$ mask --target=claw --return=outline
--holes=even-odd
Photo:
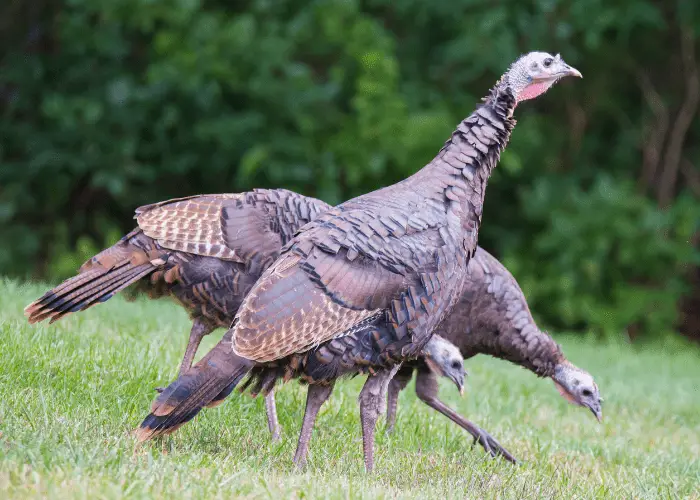
[[[482,429],[480,429],[474,439],[472,447],[478,442],[491,457],[497,458],[499,455],[509,462],[517,465],[517,460],[492,437],[492,436]]]
[[[474,439],[472,447],[478,442],[490,456],[495,456],[500,455],[506,460],[512,463],[517,463],[513,456],[485,431],[478,426],[463,417],[450,408],[436,397],[437,389],[437,382],[433,375],[423,379],[423,384],[417,382],[416,387],[416,391],[420,399],[432,408],[440,412],[461,427],[471,435]],[[419,380],[421,376],[419,373]]]
[[[479,438],[479,441],[485,451],[495,458],[496,454],[492,448],[491,448],[488,437],[487,437],[483,431]]]

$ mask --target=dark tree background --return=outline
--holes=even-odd
[[[427,162],[513,59],[530,49],[557,52],[584,73],[584,80],[561,83],[549,96],[518,109],[519,125],[490,185],[480,243],[503,260],[523,285],[536,316],[551,328],[616,336],[659,336],[680,330],[692,336],[700,332],[700,200],[700,77],[699,73],[700,3],[694,0],[523,0],[498,2],[491,0],[252,0],[5,0],[0,6],[0,274],[56,280],[70,274],[86,258],[133,227],[133,208],[150,202],[197,193],[241,191],[257,187],[285,187],[335,203],[405,177]]]

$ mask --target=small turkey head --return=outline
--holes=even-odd
[[[561,78],[569,76],[583,77],[579,71],[565,63],[559,54],[554,56],[544,52],[531,52],[520,57],[511,67],[505,76],[506,82],[512,91],[517,102],[532,99],[544,93]]]
[[[568,401],[573,404],[587,408],[592,412],[600,423],[602,420],[602,407],[601,409],[602,398],[600,397],[598,387],[590,374],[567,361],[556,365],[552,378],[561,395]]]
[[[458,348],[450,342],[437,335],[433,335],[423,350],[424,360],[432,372],[440,376],[446,377],[455,383],[461,395],[463,395],[465,378],[467,374],[464,368],[463,357]]]

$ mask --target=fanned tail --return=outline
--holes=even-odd
[[[105,302],[121,290],[155,271],[164,264],[167,254],[157,247],[151,239],[144,236],[140,230],[135,230],[113,246],[105,250],[91,259],[82,266],[79,274],[65,281],[26,307],[24,312],[30,324],[49,319],[51,323],[70,313],[84,310],[98,303]]]
[[[203,358],[187,372],[172,383],[156,398],[152,405],[150,414],[145,418],[135,433],[140,442],[171,433],[196,416],[202,408],[216,406],[225,399],[254,366],[254,362],[236,355],[232,352],[230,335],[228,332],[217,345]]]

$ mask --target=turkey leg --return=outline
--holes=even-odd
[[[180,366],[178,377],[182,376],[187,371],[191,368],[193,361],[195,355],[203,337],[212,332],[214,328],[204,321],[199,319],[195,319],[192,326],[187,347]],[[156,387],[155,389],[158,393],[162,393],[165,387]]]
[[[278,421],[276,409],[276,405],[274,393],[274,388],[265,396],[265,404],[266,412],[267,416],[268,428],[271,434],[271,438],[273,442],[278,441],[280,436],[280,426]],[[308,401],[307,404],[308,407]]]
[[[506,450],[488,433],[460,415],[446,405],[437,397],[438,391],[438,382],[435,374],[426,370],[419,370],[416,382],[416,392],[418,397],[425,403],[432,408],[440,412],[468,432],[474,437],[474,443],[478,442],[493,458],[500,455],[510,462],[517,463],[515,458]]]
[[[306,463],[310,438],[318,412],[323,404],[329,397],[333,389],[333,382],[329,385],[323,385],[313,384],[309,385],[307,395],[306,407],[301,430],[299,437],[297,449],[293,460],[297,467],[302,468]]]
[[[195,319],[191,330],[188,343],[180,368],[178,376],[182,376],[187,371],[191,368],[193,361],[195,355],[203,337],[215,330],[207,323],[199,319]]]
[[[402,368],[389,383],[387,397],[386,433],[392,433],[395,424],[396,414],[398,403],[398,398],[400,391],[406,387],[412,377],[413,371],[413,367]]]
[[[379,417],[386,409],[386,397],[389,383],[401,366],[400,363],[388,370],[382,370],[373,375],[368,377],[359,396],[361,424],[362,428],[363,446],[364,457],[366,472],[371,472],[374,465],[373,452],[376,423]]]

